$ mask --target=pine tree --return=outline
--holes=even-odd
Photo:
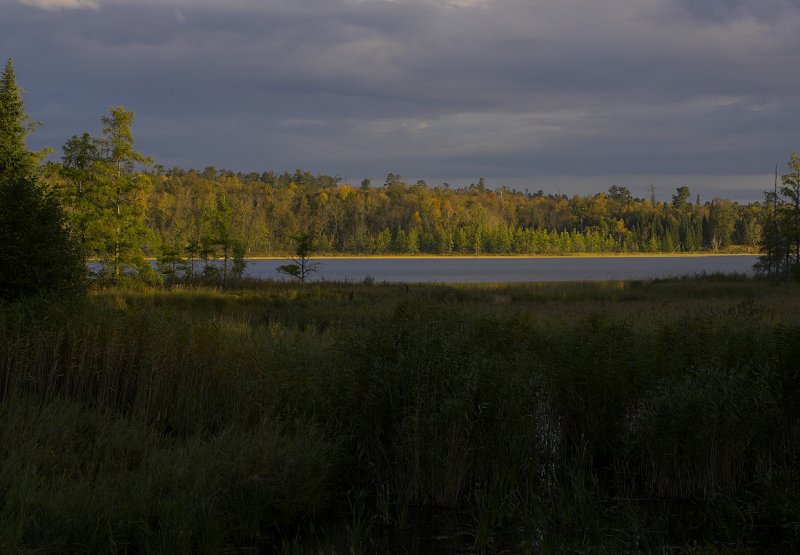
[[[778,188],[777,171],[776,167],[774,190],[765,192],[765,210],[761,224],[762,228],[761,255],[759,261],[756,265],[757,270],[779,279],[784,278],[788,280],[796,276],[800,270],[800,155],[793,153],[789,162],[790,172],[782,176],[782,187]]]
[[[762,253],[756,266],[756,270],[769,276],[780,278],[781,274],[788,256],[788,247],[781,232],[781,227],[778,217],[778,205],[780,201],[777,191],[777,176],[775,191],[765,191],[765,209],[762,221],[762,233],[760,247]]]
[[[800,267],[800,155],[793,153],[789,162],[790,172],[782,176],[783,186],[779,190],[783,198],[783,203],[779,208],[779,216],[781,220],[784,237],[789,253],[789,266],[796,269]]]
[[[11,183],[32,178],[36,167],[37,156],[28,150],[26,143],[27,136],[31,129],[30,119],[24,111],[23,91],[17,85],[13,62],[9,57],[0,79],[0,183]]]
[[[116,284],[133,279],[157,280],[157,276],[145,257],[152,233],[145,224],[146,203],[151,186],[150,179],[138,170],[139,166],[150,163],[150,159],[135,150],[132,129],[134,114],[119,107],[111,109],[108,116],[102,117],[103,133],[98,143],[98,158],[92,165],[92,186],[88,194],[94,206],[94,214],[87,226],[87,234],[92,237],[91,242],[102,265],[100,276],[101,280]]]
[[[88,255],[92,250],[88,230],[95,213],[91,197],[92,181],[92,168],[98,157],[97,142],[86,132],[81,137],[75,136],[68,140],[63,147],[63,155],[60,170],[67,184],[63,192],[63,200],[68,209],[67,217],[76,236],[85,263]]]
[[[75,244],[66,230],[63,212],[58,201],[34,181],[37,155],[27,149],[25,139],[30,128],[19,89],[17,85],[12,61],[9,58],[0,80],[0,302],[11,301],[28,295],[80,286],[85,271]]]

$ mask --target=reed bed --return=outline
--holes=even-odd
[[[800,543],[800,287],[708,275],[695,279],[608,283],[447,285],[249,283],[232,290],[193,288],[97,291],[83,300],[36,299],[0,308],[0,551],[226,552],[253,549],[263,552],[560,552],[797,550]]]

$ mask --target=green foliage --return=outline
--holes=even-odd
[[[761,224],[763,231],[761,242],[762,257],[756,267],[767,275],[788,280],[800,277],[800,155],[793,153],[789,162],[789,173],[782,176],[782,186],[777,188],[777,167],[775,191],[765,191],[765,203],[766,209],[763,213]]]
[[[779,216],[782,226],[782,233],[787,244],[789,256],[791,260],[790,264],[796,268],[800,265],[800,155],[793,153],[789,162],[790,172],[782,176],[782,186],[779,191],[783,198],[782,204],[779,210]]]
[[[224,273],[225,246],[233,241],[245,245],[248,255],[289,255],[294,252],[296,236],[306,234],[316,238],[318,251],[327,253],[396,254],[463,254],[560,255],[576,253],[635,252],[695,252],[705,250],[726,250],[742,244],[742,249],[754,249],[760,232],[758,223],[762,209],[759,204],[743,205],[717,199],[705,205],[684,204],[680,207],[634,198],[626,187],[614,186],[606,193],[568,199],[558,195],[530,194],[506,189],[430,187],[422,183],[410,186],[398,175],[390,174],[383,186],[355,187],[340,183],[338,178],[301,171],[293,173],[236,174],[228,171],[202,171],[174,169],[150,174],[151,187],[147,201],[146,224],[163,248],[180,248],[183,258],[199,258],[198,247],[206,251],[208,259],[221,259]]]
[[[137,165],[148,163],[149,159],[134,150],[132,133],[133,113],[118,107],[111,109],[108,116],[102,117],[103,131],[102,137],[98,142],[99,157],[93,165],[94,190],[93,194],[97,211],[91,222],[91,228],[96,238],[97,254],[102,264],[100,279],[117,284],[133,279],[155,280],[155,274],[145,257],[145,250],[150,239],[150,233],[145,223],[147,197],[151,184],[149,177],[137,171]]]
[[[164,278],[166,284],[170,284],[177,281],[189,271],[189,265],[187,260],[181,256],[181,250],[177,248],[164,247],[157,261],[157,270]]]
[[[84,261],[94,253],[94,249],[97,245],[97,241],[89,231],[97,217],[93,185],[93,165],[99,158],[97,141],[87,133],[83,133],[80,137],[74,136],[67,141],[63,147],[63,154],[60,172],[65,179],[67,186],[60,188],[62,193],[62,201],[68,209],[68,218],[71,225],[79,242]]]
[[[22,297],[44,292],[76,290],[81,286],[85,271],[77,246],[67,233],[63,213],[56,199],[30,180],[20,180],[9,182],[0,182],[0,235],[3,239],[0,244],[0,301],[12,301]]]
[[[17,86],[13,65],[10,58],[0,79],[0,238],[0,302],[15,300],[22,297],[44,292],[77,288],[81,283],[85,271],[77,248],[66,231],[63,213],[56,199],[35,182],[34,177],[37,156],[28,150],[25,140],[30,128],[28,116],[24,112],[21,91]]]
[[[318,271],[320,264],[316,262],[312,261],[312,251],[314,246],[314,242],[311,236],[307,234],[303,234],[295,238],[296,244],[294,254],[291,258],[291,264],[282,265],[277,268],[278,272],[297,279],[304,284],[308,276]]]
[[[14,183],[20,180],[28,180],[33,178],[38,157],[27,149],[26,138],[31,129],[30,119],[24,111],[24,102],[22,98],[22,91],[16,83],[16,76],[12,60],[9,57],[0,79],[0,183]]]
[[[278,272],[295,278],[300,279],[301,277],[301,269],[300,265],[292,263],[293,264],[280,265],[277,269]]]
[[[149,163],[149,159],[134,150],[132,128],[134,114],[119,107],[111,109],[108,116],[102,118],[102,137],[96,140],[86,133],[80,137],[74,136],[64,145],[60,177],[67,183],[62,192],[72,226],[81,242],[84,257],[97,260],[100,264],[99,277],[101,281],[116,284],[140,281],[157,281],[158,277],[145,258],[150,252],[153,236],[145,221],[147,203],[151,188],[151,177],[141,172],[140,167]]]
[[[624,204],[625,203],[632,202],[633,198],[628,188],[616,185],[612,185],[609,189],[608,194],[609,198],[616,202]]]
[[[688,201],[691,195],[689,188],[686,186],[681,186],[676,189],[676,194],[672,198],[672,206],[677,209],[682,210],[688,207]]]

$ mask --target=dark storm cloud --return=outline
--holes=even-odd
[[[96,129],[99,116],[108,106],[120,104],[137,111],[136,133],[140,147],[166,165],[201,166],[211,164],[245,170],[306,168],[356,178],[389,172],[454,179],[485,175],[517,182],[531,175],[724,175],[763,174],[797,148],[795,128],[800,120],[800,79],[793,69],[800,47],[800,0],[596,0],[406,0],[166,1],[27,0],[23,3],[1,0],[0,55],[13,55],[21,82],[28,90],[28,110],[45,124],[33,142],[58,146],[72,133]]]
[[[791,0],[755,2],[748,0],[678,0],[676,4],[693,17],[702,21],[713,22],[727,21],[744,17],[751,17],[769,21],[783,16],[787,8],[798,8],[800,1],[796,0]]]

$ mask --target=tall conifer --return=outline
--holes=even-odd
[[[14,182],[20,179],[29,179],[33,176],[36,164],[36,155],[28,150],[26,143],[26,139],[30,129],[30,119],[24,111],[24,102],[22,98],[22,91],[17,85],[13,61],[9,58],[0,78],[0,183],[7,183]]]
[[[0,79],[0,302],[11,301],[45,291],[65,290],[81,285],[84,269],[77,249],[65,228],[64,216],[60,204],[35,181],[37,155],[29,151],[26,144],[26,137],[30,128],[29,119],[24,110],[21,91],[17,85],[12,61],[9,59]]]
[[[87,232],[95,237],[96,254],[102,263],[101,279],[117,284],[125,280],[138,279],[152,280],[158,278],[144,256],[152,235],[145,223],[146,204],[151,185],[150,179],[139,170],[139,166],[151,163],[150,159],[135,150],[132,129],[134,114],[118,106],[110,110],[109,115],[102,118],[103,134],[98,143],[98,157],[92,166],[93,186],[89,197],[95,204],[94,220],[89,222]]]

